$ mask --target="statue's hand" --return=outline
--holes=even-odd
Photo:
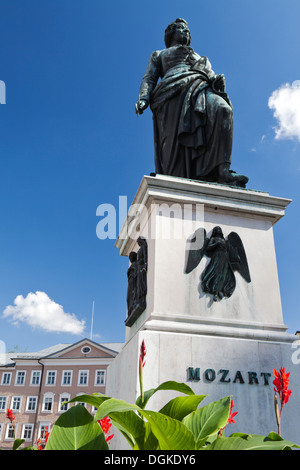
[[[223,74],[217,74],[213,82],[213,87],[216,91],[225,92],[225,78]]]
[[[145,100],[140,100],[136,103],[135,108],[137,116],[138,115],[142,114],[144,110],[148,107],[148,102]]]

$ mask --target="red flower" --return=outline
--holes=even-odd
[[[46,431],[45,436],[45,444],[46,446],[50,433]]]
[[[285,368],[281,367],[279,371],[273,369],[274,377],[275,377],[273,381],[274,386],[274,399],[275,413],[278,429],[278,434],[281,435],[281,416],[284,405],[288,402],[292,391],[288,389],[290,372],[285,374]],[[276,392],[279,396],[280,404],[280,411],[279,409],[277,397]]]
[[[13,413],[12,409],[7,409],[7,413],[6,416],[11,422],[12,423],[16,418],[15,414],[14,416]]]
[[[285,368],[281,367],[278,373],[278,371],[274,369],[273,372],[275,377],[273,383],[275,386],[274,391],[279,395],[281,406],[282,408],[289,400],[290,396],[292,392],[291,390],[288,390],[290,372],[286,374],[285,372]]]
[[[237,412],[233,412],[232,414],[232,410],[234,406],[233,402],[231,399],[230,411],[228,420],[227,424],[231,424],[236,422],[235,421],[233,418],[239,413]]]
[[[109,441],[114,437],[114,433],[110,435],[110,429],[112,425],[112,424],[109,417],[108,416],[100,420],[98,420],[98,422],[102,429],[105,435],[106,442],[109,443]]]
[[[42,432],[41,439],[40,437],[37,441],[38,450],[44,450],[45,447],[47,443],[50,433],[49,431],[48,433],[48,426],[46,426],[44,431]]]
[[[229,416],[227,422],[225,426],[219,430],[218,435],[218,437],[222,437],[223,433],[225,429],[228,424],[232,424],[236,422],[235,421],[233,418],[239,413],[237,412],[232,412],[232,411],[234,407],[233,400],[231,400],[230,407]]]
[[[141,367],[143,368],[145,365],[145,361],[146,351],[147,353],[146,349],[145,342],[144,339],[141,344],[140,350],[140,354],[139,361]]]
[[[143,340],[140,347],[139,364],[139,378],[141,395],[141,399],[142,403],[144,402],[144,398],[143,381],[143,369],[145,365],[146,348],[144,338]]]

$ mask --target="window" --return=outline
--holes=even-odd
[[[62,394],[61,396],[60,394],[59,405],[58,411],[67,411],[69,407],[69,404],[64,402],[68,402],[70,399],[70,394]]]
[[[106,371],[104,370],[96,370],[95,373],[95,385],[105,386]]]
[[[3,426],[1,422],[0,425],[0,439],[1,441],[2,433],[2,426]]]
[[[78,381],[78,385],[82,385],[87,386],[88,384],[88,379],[89,371],[87,370],[83,370],[79,371]]]
[[[47,371],[46,385],[55,385],[56,381],[56,371]]]
[[[1,385],[10,385],[11,379],[11,377],[12,373],[10,372],[4,372],[2,375],[2,380]]]
[[[13,440],[15,436],[15,433],[16,429],[12,423],[8,423],[10,424],[7,424],[6,430],[6,434],[5,439],[11,439]]]
[[[22,433],[22,437],[20,438],[27,440],[32,440],[33,436],[33,424],[24,424],[23,426]]]
[[[28,396],[27,401],[26,407],[26,411],[30,411],[32,412],[36,411],[37,403],[38,396]]]
[[[11,405],[11,409],[14,411],[20,411],[21,409],[21,401],[22,397],[20,396],[13,396],[12,399]]]
[[[17,371],[16,379],[15,381],[15,385],[23,385],[25,384],[25,380],[26,372],[24,371]]]
[[[31,374],[31,380],[30,385],[39,385],[40,383],[41,371],[32,371]]]
[[[46,393],[44,396],[42,411],[47,412],[52,412],[53,408],[54,394],[52,393]]]
[[[38,438],[42,438],[41,439],[45,438],[46,432],[50,432],[50,422],[41,422],[40,425],[39,429]]]
[[[87,354],[91,352],[91,348],[89,346],[86,346],[82,347],[81,351],[83,354]]]
[[[44,411],[51,411],[52,409],[53,400],[52,397],[45,397],[44,404]]]
[[[0,396],[0,411],[6,411],[7,396]]]
[[[68,371],[64,370],[62,376],[62,385],[63,385],[67,386],[72,384],[72,371],[70,370]]]

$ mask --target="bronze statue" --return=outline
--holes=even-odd
[[[147,280],[148,258],[148,253],[147,242],[144,237],[138,237],[137,241],[139,246],[139,249],[137,253],[137,296],[138,302],[142,304],[145,303],[146,296],[147,292]]]
[[[128,317],[130,316],[133,310],[137,303],[137,253],[135,252],[130,252],[129,257],[130,265],[127,271],[128,286],[127,289],[127,313]]]
[[[230,298],[236,287],[235,271],[239,272],[246,282],[250,283],[251,279],[247,259],[242,241],[237,233],[231,232],[225,240],[221,227],[215,226],[213,230],[210,238],[207,238],[205,228],[198,229],[187,241],[185,273],[190,273],[198,266],[201,260],[204,255],[210,258],[210,261],[204,270],[201,276],[201,285],[203,292],[213,295],[214,302],[225,297]]]
[[[127,313],[126,326],[132,326],[137,319],[146,307],[147,283],[148,253],[147,240],[143,237],[139,237],[137,241],[139,248],[137,252],[130,252],[129,257],[130,265],[127,272],[128,283],[127,294]]]
[[[155,51],[151,54],[146,71],[141,84],[138,101],[135,106],[138,116],[150,105],[153,114],[155,159],[155,173],[204,181],[216,182],[234,186],[244,187],[248,181],[247,177],[236,173],[230,169],[232,148],[233,126],[232,105],[225,91],[225,76],[215,74],[207,57],[200,56],[190,47],[191,35],[186,21],[179,18],[168,26],[165,32],[165,49]]]

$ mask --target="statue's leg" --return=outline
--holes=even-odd
[[[218,165],[217,172],[217,181],[221,183],[235,186],[244,187],[248,181],[247,177],[243,175],[240,175],[231,170],[230,171],[231,161],[232,146],[233,134],[233,116],[231,107],[225,102],[219,108],[217,112],[217,120],[219,123],[219,129],[220,151],[224,153],[219,156],[221,161],[223,156],[223,161]]]
[[[208,151],[210,162],[213,163],[213,169],[212,173],[215,181],[222,184],[226,184],[236,186],[245,187],[248,180],[247,176],[237,174],[230,170],[233,138],[233,115],[231,106],[220,96],[208,90],[207,95],[207,107],[208,125],[207,129],[208,137]]]

